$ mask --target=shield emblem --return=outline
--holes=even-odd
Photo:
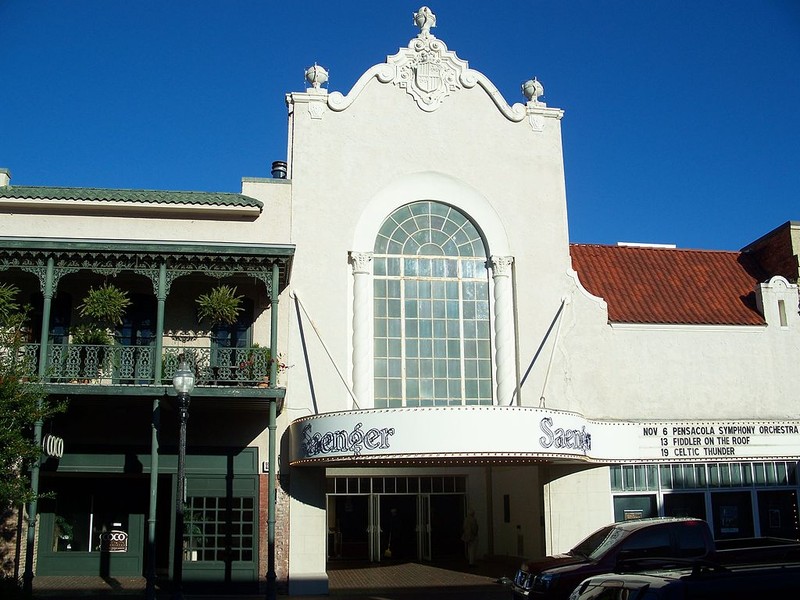
[[[438,89],[442,83],[441,70],[439,65],[428,62],[424,62],[419,64],[416,70],[416,82],[419,89],[426,93],[430,93]]]

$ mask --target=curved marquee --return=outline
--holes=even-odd
[[[451,462],[572,462],[615,463],[638,462],[710,462],[764,459],[800,459],[800,421],[607,421],[591,420],[575,413],[527,407],[460,406],[382,409],[329,413],[297,419],[290,425],[291,465],[337,466],[385,462],[420,464],[432,461]]]

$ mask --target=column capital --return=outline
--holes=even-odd
[[[511,267],[514,261],[514,256],[495,256],[490,257],[494,277],[503,276],[511,276]]]
[[[349,256],[350,262],[352,266],[354,274],[363,273],[371,274],[371,264],[373,257],[373,252],[366,252],[350,251]]]

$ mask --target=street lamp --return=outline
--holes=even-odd
[[[178,600],[183,599],[182,582],[183,554],[184,514],[184,497],[186,480],[185,467],[187,421],[189,415],[190,395],[194,387],[195,381],[194,373],[182,358],[173,378],[173,385],[177,394],[179,414],[179,437],[175,515],[175,524],[173,572],[174,598]]]

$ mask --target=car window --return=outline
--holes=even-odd
[[[607,539],[610,533],[615,530],[614,526],[612,525],[603,528],[595,532],[575,546],[570,552],[571,554],[581,556],[591,556],[604,542],[607,544]]]
[[[658,556],[668,556],[672,554],[670,540],[669,529],[665,527],[650,527],[633,533],[624,541],[621,547],[621,552],[637,557]]]
[[[677,548],[677,553],[679,557],[695,557],[704,556],[707,551],[707,546],[704,527],[699,526],[681,526],[676,528]]]
[[[607,530],[606,536],[601,539],[595,539],[596,544],[594,548],[587,552],[582,553],[592,559],[596,559],[603,555],[609,548],[617,543],[619,539],[625,536],[625,532],[619,529],[614,528]]]

